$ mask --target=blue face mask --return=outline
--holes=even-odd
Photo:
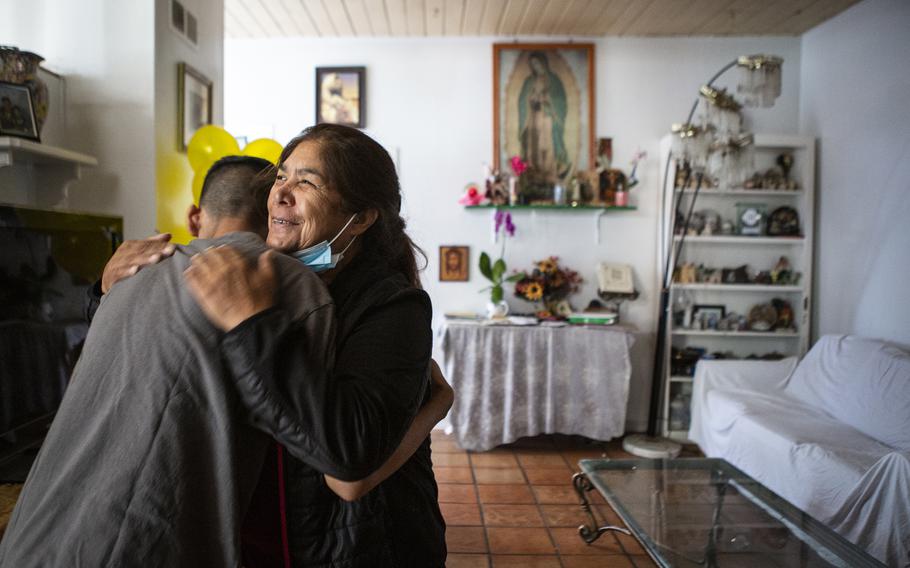
[[[352,238],[349,244],[339,253],[333,254],[331,248],[332,243],[342,234],[353,221],[357,215],[354,214],[331,241],[323,241],[315,245],[291,254],[295,258],[318,273],[335,268],[338,262],[340,262],[344,254],[353,243],[356,237]]]

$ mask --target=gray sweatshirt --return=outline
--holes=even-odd
[[[114,286],[99,307],[66,394],[21,494],[0,547],[0,568],[135,566],[240,566],[239,528],[259,475],[270,438],[250,425],[251,418],[222,361],[219,348],[222,333],[211,325],[189,293],[182,275],[192,255],[212,245],[231,243],[254,260],[267,247],[251,233],[234,233],[213,241],[197,240],[168,259]],[[277,254],[276,267],[280,282],[279,304],[306,330],[306,349],[317,367],[330,368],[334,360],[335,315],[331,297],[319,278],[295,259]]]

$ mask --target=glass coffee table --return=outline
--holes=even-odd
[[[587,500],[587,492],[596,489],[608,501],[655,562],[662,567],[733,567],[738,568],[841,567],[845,568],[884,567],[880,562],[722,459],[694,458],[667,460],[620,460],[600,459],[580,461],[581,471],[572,480],[592,523],[579,528],[580,535],[590,544],[606,531],[629,532],[620,527],[600,526]]]

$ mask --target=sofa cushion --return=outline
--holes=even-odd
[[[841,336],[829,335],[821,338],[800,363],[785,387],[786,394],[806,404],[820,409],[853,428],[894,448],[910,451],[910,354],[883,342],[854,336]]]
[[[777,395],[751,394],[745,398],[740,391],[713,390],[708,393],[706,413],[711,419],[711,427],[717,435],[727,435],[729,441],[721,451],[723,457],[802,509],[823,521],[831,512],[828,508],[834,503],[841,503],[867,470],[881,458],[889,453],[891,449],[851,427],[838,421],[817,409],[795,400]]]

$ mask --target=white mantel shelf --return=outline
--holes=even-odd
[[[52,166],[70,165],[98,166],[98,160],[92,156],[61,148],[43,144],[29,140],[12,137],[0,137],[0,166],[7,166],[17,164],[36,164]]]
[[[64,209],[69,206],[69,187],[75,181],[81,178],[83,168],[98,166],[98,161],[95,157],[70,150],[15,137],[0,137],[0,202],[18,204],[41,208]]]

